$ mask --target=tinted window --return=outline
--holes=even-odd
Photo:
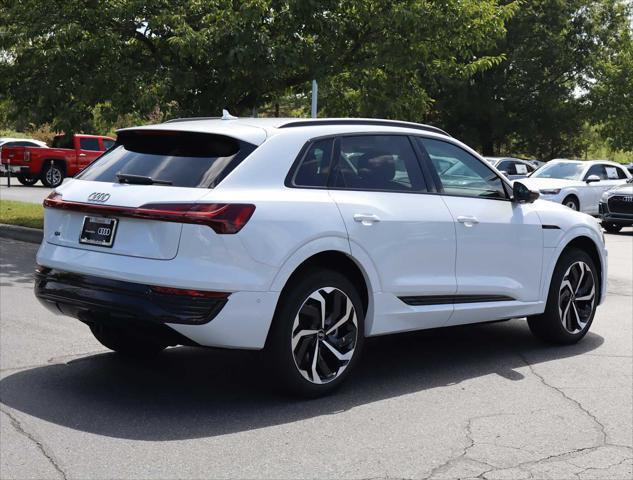
[[[300,163],[295,171],[292,184],[296,186],[321,187],[326,187],[329,173],[332,149],[332,139],[327,139],[314,142],[309,147],[302,158]]]
[[[606,170],[604,166],[605,165],[597,164],[592,166],[591,166],[585,175],[584,180],[588,179],[590,175],[591,176],[594,175],[598,176],[601,180],[604,180],[608,179]]]
[[[256,147],[228,136],[185,132],[153,131],[137,131],[121,132],[118,137],[118,146],[105,154],[93,163],[77,177],[86,180],[109,182],[118,182],[117,173],[142,176],[170,183],[174,186],[185,187],[201,187],[210,188],[216,185],[238,165],[240,161],[253,151]]]
[[[509,161],[503,161],[498,164],[497,169],[501,171],[505,171],[508,175],[516,175],[517,171],[515,166],[515,162]]]
[[[456,195],[491,198],[507,198],[502,181],[486,164],[464,150],[452,144],[442,141],[424,138],[418,138],[422,148],[426,150],[439,177],[445,193]]]
[[[407,136],[393,135],[363,135],[361,136],[348,136],[340,138],[340,148],[337,154],[336,174],[334,186],[338,188],[347,188],[357,190],[376,190],[409,192],[426,190],[419,164],[415,152]]]
[[[115,141],[113,140],[107,139],[103,139],[103,141],[104,149],[107,150],[112,147],[115,143]]]
[[[80,150],[96,151],[100,151],[99,142],[98,138],[80,138]]]
[[[73,135],[67,134],[65,135],[60,135],[56,136],[53,140],[52,147],[57,148],[74,149],[73,140]]]
[[[608,181],[609,180],[625,179],[629,177],[627,177],[623,169],[615,166],[609,165],[604,165]]]

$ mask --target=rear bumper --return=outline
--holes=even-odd
[[[204,298],[185,295],[177,295],[158,293],[151,290],[149,286],[145,285],[85,275],[46,268],[41,268],[35,275],[35,295],[44,306],[55,313],[60,313],[77,318],[87,323],[108,323],[120,325],[138,324],[157,326],[168,324],[203,325],[213,320],[228,301],[224,298]]]
[[[234,292],[227,299],[214,299],[194,297],[183,295],[165,295],[151,291],[148,285],[46,268],[42,268],[36,273],[34,292],[39,301],[53,313],[71,316],[87,324],[100,324],[133,330],[137,333],[160,339],[171,345],[183,344],[225,348],[260,349],[264,347],[269,329],[280,292]]]
[[[30,166],[14,165],[8,166],[10,165],[4,164],[0,164],[0,173],[5,177],[9,170],[10,170],[13,175],[21,174],[28,175],[31,173]]]

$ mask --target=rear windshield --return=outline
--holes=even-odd
[[[77,178],[84,180],[107,182],[120,182],[117,174],[147,177],[158,183],[181,187],[213,188],[248,155],[257,147],[228,136],[221,135],[187,132],[137,130],[122,132],[118,135],[117,142],[113,149],[107,152],[80,174]]]

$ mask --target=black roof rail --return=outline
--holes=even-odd
[[[192,121],[214,120],[221,119],[221,117],[190,117],[188,118],[176,118],[165,121],[164,123],[174,123]]]
[[[403,121],[372,119],[316,119],[312,120],[305,120],[293,121],[279,126],[278,128],[287,128],[320,125],[366,125],[387,126],[391,126],[421,130],[440,134],[450,136],[447,132],[437,127],[421,124]]]

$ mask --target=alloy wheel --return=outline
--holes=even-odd
[[[292,331],[291,347],[296,367],[304,378],[314,384],[324,384],[332,381],[342,374],[349,364],[354,355],[358,333],[358,324],[357,313],[352,301],[342,290],[332,287],[323,287],[311,293],[303,303],[294,320]]]
[[[56,167],[50,167],[46,173],[46,179],[49,184],[53,186],[56,186],[60,184],[62,180],[62,174],[60,170]]]
[[[595,284],[593,275],[589,266],[582,261],[577,261],[568,268],[563,278],[559,292],[559,300],[558,304],[560,317],[563,326],[567,332],[574,334],[581,332],[590,320],[594,310],[595,304]]]
[[[577,207],[575,202],[573,201],[569,201],[564,205],[573,210],[577,210]]]

